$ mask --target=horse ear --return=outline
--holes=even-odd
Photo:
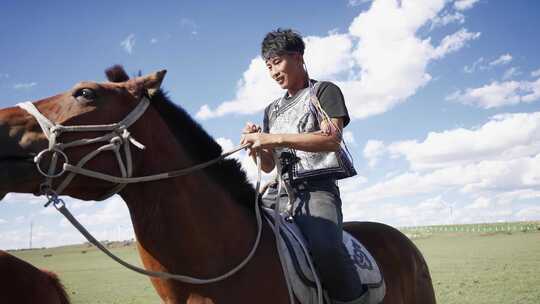
[[[151,97],[156,91],[160,89],[161,84],[167,71],[166,70],[162,70],[142,77],[142,80],[143,86],[148,92]]]

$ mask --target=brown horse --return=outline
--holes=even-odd
[[[52,272],[41,270],[22,260],[0,249],[0,303],[7,303],[30,304],[34,303],[51,304],[70,304],[69,299],[58,277]]]
[[[221,275],[242,261],[250,250],[256,235],[256,225],[252,207],[255,192],[236,160],[227,160],[191,174],[171,179],[128,185],[119,193],[128,206],[138,242],[139,253],[146,269],[206,278]],[[219,145],[183,110],[171,102],[159,88],[165,71],[130,79],[121,67],[114,67],[106,72],[111,83],[80,82],[66,92],[33,103],[49,120],[64,126],[110,124],[121,121],[146,95],[152,104],[137,121],[128,128],[132,137],[145,145],[146,149],[133,149],[133,176],[142,176],[171,171],[191,166],[218,157],[222,151]],[[222,282],[203,285],[196,285],[155,278],[150,279],[164,303],[288,303],[288,292],[276,250],[271,228],[264,226],[260,245],[251,261],[239,272]],[[379,263],[386,281],[387,293],[383,303],[424,304],[436,303],[428,267],[420,252],[408,238],[391,227],[376,223],[348,223],[345,227],[366,246]],[[0,110],[0,196],[8,192],[39,193],[43,177],[37,172],[31,158],[48,147],[48,141],[34,117],[17,107]],[[116,185],[105,181],[77,175],[62,194],[85,200],[98,199]],[[120,177],[121,171],[113,154],[102,153],[87,163],[84,168]],[[93,144],[65,150],[71,164],[75,164],[86,155],[102,145]],[[94,138],[103,134],[98,132],[61,133],[56,141],[65,143],[84,138]],[[62,182],[63,176],[53,180],[53,188]]]

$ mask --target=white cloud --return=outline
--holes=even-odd
[[[13,216],[13,220],[5,225],[0,232],[0,248],[28,248],[28,223],[33,222],[33,241],[34,247],[51,246],[79,243],[85,241],[81,234],[66,221],[52,206],[34,213],[26,212],[20,216]],[[128,210],[126,205],[119,196],[115,196],[105,201],[93,203],[74,199],[67,197],[63,197],[67,205],[78,220],[85,226],[100,240],[124,240],[133,238],[134,234]],[[11,198],[10,203],[24,204],[24,195],[16,195]],[[44,197],[38,198],[42,205]]]
[[[133,34],[129,34],[122,42],[121,40],[120,46],[129,54],[131,54],[136,43],[135,34],[131,33]]]
[[[497,59],[490,62],[489,65],[492,66],[504,65],[507,64],[512,61],[513,58],[509,53],[502,55]]]
[[[501,66],[510,63],[513,59],[511,55],[507,53],[502,55],[498,58],[489,62],[484,64],[484,59],[485,58],[481,57],[477,60],[470,66],[465,66],[464,68],[464,72],[468,73],[472,73],[476,71],[477,70],[487,70],[497,66]],[[509,70],[507,70],[507,73],[514,72],[518,72],[517,68],[513,68]],[[512,74],[514,75],[509,75],[510,77],[518,74]],[[503,78],[504,80],[504,75]]]
[[[480,0],[456,0],[458,1],[454,2],[454,9],[462,11],[470,9]]]
[[[98,211],[78,213],[76,216],[81,223],[86,226],[96,226],[116,224],[122,223],[127,224],[131,224],[128,208],[120,196],[116,195],[106,200],[98,203]],[[60,223],[63,228],[72,225],[63,218]]]
[[[532,77],[540,77],[540,69],[534,71],[532,71],[531,74]]]
[[[52,228],[41,225],[35,225],[33,231],[33,248],[37,248],[47,246],[55,246],[82,242],[82,237],[73,232],[69,233],[63,232],[56,232],[51,229]],[[28,229],[26,226],[22,229],[8,230],[4,230],[0,232],[0,247],[6,249],[14,249],[29,248]]]
[[[349,198],[357,204],[361,204],[389,198],[403,198],[407,196],[413,196],[419,194],[431,193],[438,189],[442,189],[441,186],[437,185],[430,181],[430,177],[424,177],[417,173],[408,172],[408,173],[401,174],[388,180],[383,181],[356,191],[342,194],[343,198]]]
[[[484,197],[478,197],[474,202],[470,204],[465,206],[465,209],[485,209],[489,207],[490,207],[491,203],[489,199]]]
[[[354,118],[364,118],[386,112],[398,104],[403,102],[430,81],[431,77],[426,71],[426,67],[429,61],[433,59],[434,48],[428,39],[422,40],[416,36],[417,30],[434,17],[443,7],[445,1],[432,1],[404,2],[400,5],[395,1],[375,1],[369,10],[356,17],[349,28],[349,33],[354,39],[358,39],[353,55],[360,71],[357,77],[351,80],[338,82],[343,91],[348,103],[350,115]]]
[[[411,203],[401,203],[393,202],[389,203],[371,204],[367,205],[354,203],[350,201],[345,201],[343,207],[343,212],[345,216],[345,220],[352,220],[371,221],[387,223],[400,227],[407,226],[430,225],[446,223],[450,223],[451,220],[448,208],[449,203],[444,200],[440,195]]]
[[[416,172],[407,172],[354,192],[344,194],[344,196],[359,204],[390,199],[398,199],[403,200],[409,197],[451,191],[468,195],[472,195],[502,191],[506,191],[510,189],[540,188],[540,154],[533,157],[524,157],[507,161],[482,161],[465,165],[457,165],[434,170],[426,173]]]
[[[483,63],[484,59],[485,58],[481,57],[479,59],[474,62],[471,66],[465,66],[464,68],[464,72],[467,73],[473,73],[478,69],[483,70],[481,69],[485,69],[485,67],[481,65]]]
[[[449,24],[454,23],[463,24],[465,21],[465,17],[462,13],[458,12],[454,12],[456,13],[447,13],[441,16],[435,16],[432,20],[431,26],[431,30],[435,29],[436,28],[445,26]]]
[[[405,101],[433,78],[425,71],[429,62],[441,59],[465,46],[468,42],[478,38],[481,33],[470,33],[465,28],[444,38],[439,46],[434,46],[429,38],[423,40],[417,36],[417,31],[440,13],[445,4],[444,0],[427,0],[398,3],[393,0],[381,0],[373,2],[370,9],[359,14],[352,22],[347,33],[339,34],[333,30],[324,36],[305,36],[306,48],[306,61],[312,77],[333,81],[341,87],[348,104],[349,112],[352,118],[364,118],[382,113]],[[223,102],[214,109],[207,105],[202,106],[196,115],[200,120],[231,114],[251,114],[262,110],[272,99],[280,96],[283,92],[271,79],[262,59],[256,56],[252,61],[239,82],[235,97],[231,100]]]
[[[343,134],[343,138],[344,142],[348,145],[356,146],[357,145],[353,132],[346,130]]]
[[[516,213],[516,217],[521,221],[529,221],[538,220],[540,217],[540,206],[530,206],[525,208],[524,208]]]
[[[504,192],[497,194],[494,198],[497,202],[498,205],[508,205],[513,203],[517,201],[524,200],[536,199],[540,198],[540,190],[528,189],[519,189],[517,190],[513,190]]]
[[[464,47],[468,41],[477,39],[480,37],[481,33],[478,32],[474,33],[469,32],[464,28],[451,35],[444,37],[441,43],[435,50],[433,54],[434,58],[443,58],[446,54],[454,52]]]
[[[502,79],[505,80],[507,80],[515,77],[516,76],[520,75],[521,73],[517,67],[512,67],[508,69],[507,69],[503,75]]]
[[[2,201],[3,202],[10,204],[43,204],[47,201],[44,197],[40,197],[29,194],[12,193],[8,193],[4,198]]]
[[[4,224],[8,222],[7,221],[3,219],[0,218],[0,224]]]
[[[413,169],[418,170],[441,168],[458,165],[464,165],[474,162],[485,160],[510,160],[522,157],[529,157],[540,153],[540,112],[533,113],[523,113],[496,115],[478,129],[467,129],[461,128],[439,132],[430,132],[424,140],[420,142],[415,140],[402,141],[393,143],[384,148],[389,154],[405,157]],[[383,148],[378,148],[379,157]]]
[[[104,204],[104,208],[97,211],[88,216],[87,219],[88,225],[116,224],[120,221],[125,221],[130,224],[130,217],[129,212],[127,206],[120,196],[116,195],[109,199],[104,202],[100,202],[99,204]]]
[[[261,57],[257,57],[251,61],[249,68],[244,74],[242,79],[239,83],[235,98],[229,101],[225,101],[214,110],[211,110],[208,105],[203,105],[196,115],[197,118],[202,119],[217,117],[232,113],[239,114],[249,114],[257,112],[265,108],[270,101],[268,96],[279,96],[281,92],[280,88],[275,85],[272,79],[268,76],[268,72]]]
[[[380,157],[385,153],[385,149],[384,144],[382,141],[372,140],[368,140],[364,148],[363,152],[363,156],[368,160],[368,164],[370,167],[374,167],[377,163]]]
[[[385,145],[379,141],[368,141],[370,148],[363,150],[367,159],[379,161],[384,157],[404,157],[411,166],[408,171],[390,175],[375,183],[364,187],[349,188],[341,193],[345,203],[357,206],[349,210],[353,217],[371,216],[396,223],[396,218],[383,216],[375,211],[362,213],[364,209],[370,210],[376,205],[382,205],[398,200],[402,203],[427,195],[437,196],[444,192],[462,196],[461,201],[471,198],[472,203],[467,205],[461,204],[462,212],[460,222],[483,221],[505,219],[518,219],[515,208],[503,207],[521,200],[537,199],[540,195],[540,112],[532,113],[503,114],[494,116],[483,125],[477,128],[466,129],[462,128],[439,132],[430,132],[423,141],[413,140],[400,141]],[[418,223],[426,224],[434,218],[422,220]],[[409,209],[411,207],[400,207],[392,205],[387,207]],[[485,209],[487,213],[481,213],[480,209]]]
[[[13,88],[17,90],[22,89],[29,89],[37,85],[37,83],[35,82],[31,82],[29,83],[18,83],[14,85],[13,84]]]
[[[492,223],[496,222],[517,221],[516,212],[513,208],[493,206],[489,208],[481,208],[473,209],[459,208],[455,213],[455,223]]]
[[[226,138],[220,137],[216,139],[216,142],[221,146],[223,151],[225,152],[226,151],[232,150],[235,146],[232,140]]]
[[[55,206],[51,206],[48,208],[44,208],[39,211],[39,214],[42,215],[49,216],[53,216],[59,213],[58,212],[54,207]]]
[[[196,114],[196,118],[201,119],[207,119],[220,115],[215,114],[210,108],[207,104],[204,104],[199,110]]]
[[[0,79],[5,78],[5,79],[9,78],[9,74],[5,73],[0,73]]]
[[[155,44],[159,41],[158,38],[151,38],[150,40],[150,44]]]
[[[348,71],[354,67],[354,59],[352,55],[352,50],[353,44],[349,36],[344,34],[339,34],[331,31],[328,36],[323,37],[309,36],[304,39],[307,47],[304,56],[305,56],[310,77],[317,79],[318,78],[332,78],[343,72]]]
[[[347,201],[348,202],[354,202],[356,192],[365,187],[366,183],[369,182],[367,178],[361,175],[356,175],[356,176],[345,179],[339,181],[339,185],[341,198],[343,202]]]
[[[488,85],[477,88],[468,88],[463,93],[460,89],[446,97],[446,100],[460,102],[464,104],[475,105],[479,107],[487,109],[522,103],[530,103],[540,99],[540,77],[535,81],[509,81],[500,83],[500,82],[495,81]]]

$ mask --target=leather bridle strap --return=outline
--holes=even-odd
[[[42,191],[48,198],[47,206],[52,204],[89,241],[118,263],[136,272],[150,276],[165,279],[172,279],[191,284],[207,284],[225,280],[239,271],[252,259],[259,245],[262,233],[262,221],[259,204],[259,193],[261,177],[261,161],[260,154],[257,154],[257,163],[258,173],[254,204],[257,226],[257,234],[253,245],[247,256],[237,265],[227,272],[219,276],[205,279],[163,272],[149,271],[128,263],[117,257],[91,235],[75,218],[69,211],[59,195],[67,186],[76,174],[80,174],[117,183],[121,186],[113,189],[112,195],[129,183],[152,181],[181,176],[207,167],[234,153],[250,146],[252,144],[244,144],[209,161],[187,168],[161,174],[132,178],[132,164],[131,153],[129,149],[129,142],[143,150],[144,146],[132,138],[127,129],[131,125],[140,118],[148,107],[150,102],[147,97],[143,97],[136,107],[121,122],[107,125],[71,126],[63,126],[59,124],[55,124],[48,119],[30,102],[21,103],[17,105],[25,110],[37,120],[49,142],[49,147],[38,154],[34,160],[39,172],[46,177],[46,182],[42,184]],[[117,157],[123,178],[112,176],[82,168],[87,162],[103,151],[114,151]],[[110,142],[93,151],[81,159],[76,166],[70,165],[69,160],[63,149],[84,145],[97,143],[106,141]],[[57,143],[57,137],[64,132],[88,132],[90,131],[110,131],[110,133],[97,138],[77,140],[66,144]],[[50,186],[52,179],[61,176],[66,171],[71,172],[55,192]],[[48,172],[44,172],[40,166],[43,155],[48,152],[52,153]],[[58,156],[63,157],[65,161],[61,172],[56,174],[54,172]],[[120,156],[119,148],[124,144],[126,155],[127,169]]]
[[[64,170],[78,174],[115,183],[120,183],[124,184],[145,182],[161,180],[186,175],[195,171],[201,170],[214,164],[237,152],[250,146],[252,144],[243,144],[245,145],[240,145],[230,150],[211,160],[186,168],[168,172],[151,175],[136,177],[130,177],[126,178],[114,176],[82,168],[79,166],[75,166],[67,164],[64,165]]]
[[[68,126],[56,125],[43,116],[30,101],[18,105],[34,116],[42,128],[49,141],[49,149],[43,151],[39,153],[35,160],[38,170],[49,179],[55,178],[66,172],[71,172],[55,191],[59,196],[74,177],[78,174],[119,184],[123,187],[127,184],[160,180],[188,174],[195,171],[200,170],[212,165],[237,152],[250,146],[250,144],[241,145],[234,148],[209,161],[186,168],[169,172],[139,177],[132,177],[132,165],[131,152],[129,146],[126,142],[128,140],[140,149],[144,149],[144,146],[132,138],[126,129],[133,123],[143,114],[149,104],[149,100],[145,96],[135,109],[120,123],[107,125],[77,126]],[[100,153],[109,150],[115,152],[122,175],[121,177],[114,176],[83,168],[84,165]],[[98,142],[110,141],[110,143],[102,146],[84,157],[75,165],[70,164],[66,155],[63,151],[64,149],[83,145],[98,143]],[[56,143],[56,138],[60,133],[71,132],[80,132],[83,131],[113,131],[101,137],[90,139],[81,139],[66,144],[60,143]],[[49,173],[42,172],[40,162],[44,153],[51,152],[55,155],[61,155],[65,161],[63,165],[62,170],[59,174],[53,175],[50,171],[54,170],[55,164],[50,163]],[[120,146],[124,145],[127,166],[123,163],[119,151]]]
[[[41,113],[32,102],[19,103],[18,106],[26,111],[35,118],[42,129],[49,142],[48,148],[40,152],[34,159],[38,170],[46,178],[45,182],[41,185],[42,189],[51,189],[53,179],[61,176],[67,171],[66,166],[70,166],[68,157],[63,151],[68,148],[104,142],[106,143],[81,159],[75,167],[81,168],[89,161],[102,152],[108,151],[112,151],[116,157],[121,174],[124,178],[132,176],[133,170],[130,143],[142,150],[146,147],[133,138],[127,129],[143,115],[150,103],[149,99],[144,95],[137,105],[122,121],[113,124],[95,125],[64,126],[60,124],[56,124],[52,122]],[[95,132],[102,131],[109,132],[102,136],[94,138],[86,138],[77,140],[67,143],[59,143],[57,140],[62,133],[73,132]],[[77,173],[71,171],[54,192],[60,195],[66,188],[73,179]],[[43,158],[47,153],[51,153],[51,159],[47,173],[42,169],[40,165]],[[119,184],[106,194],[101,200],[109,197],[119,192],[126,184]],[[59,155],[63,158],[64,164],[62,169],[59,173],[55,173],[57,163]],[[124,158],[123,160],[120,150],[123,145]]]

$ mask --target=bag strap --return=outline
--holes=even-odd
[[[322,81],[316,81],[313,86],[315,95],[318,99],[320,97],[316,95],[320,94],[319,93],[319,90],[320,86],[322,83]]]

